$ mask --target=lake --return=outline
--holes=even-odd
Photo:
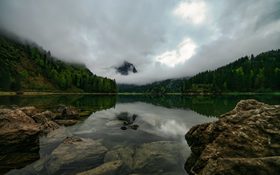
[[[279,104],[280,100],[280,96],[267,95],[251,96],[218,96],[214,97],[210,96],[193,97],[181,96],[164,96],[160,97],[146,96],[93,96],[89,95],[83,96],[70,95],[64,96],[53,95],[49,96],[4,96],[0,97],[0,106],[34,106],[43,109],[52,109],[61,104],[70,105],[77,107],[82,111],[89,111],[91,115],[82,119],[78,124],[67,127],[62,127],[47,136],[40,136],[40,150],[37,156],[30,156],[30,159],[26,158],[24,162],[20,161],[20,155],[13,154],[14,158],[9,159],[9,161],[21,162],[16,167],[7,167],[4,156],[0,157],[0,174],[74,174],[92,168],[90,160],[74,162],[66,166],[53,165],[56,160],[48,158],[61,142],[68,136],[76,136],[96,140],[107,149],[105,157],[103,161],[120,160],[125,164],[126,168],[122,174],[131,174],[135,173],[142,174],[187,174],[184,169],[184,165],[191,152],[185,140],[184,135],[192,126],[203,123],[217,120],[218,116],[234,108],[237,102],[243,99],[253,98],[269,104]],[[76,154],[70,151],[65,154]]]

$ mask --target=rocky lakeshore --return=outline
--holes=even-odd
[[[198,125],[191,128],[185,136],[186,139],[192,151],[191,156],[186,160],[185,168],[188,173],[192,175],[209,175],[220,174],[218,175],[228,174],[265,175],[279,174],[280,170],[280,105],[269,105],[253,100],[241,100],[232,111],[229,112],[220,116],[219,120],[214,122]]]
[[[39,136],[45,135],[58,128],[62,125],[72,125],[77,123],[80,116],[79,114],[79,110],[73,107],[60,106],[56,109],[52,111],[46,110],[42,110],[32,106],[28,107],[19,107],[1,108],[0,111],[0,151],[1,149],[0,158],[1,165],[0,163],[1,174],[10,169],[23,167],[33,161],[39,159]]]
[[[2,108],[0,113],[1,121],[0,133],[1,139],[1,150],[6,150],[0,154],[0,174],[12,175],[47,174],[68,174],[93,175],[122,174],[126,175],[143,174],[166,174],[173,175],[182,174],[184,171],[182,164],[177,164],[186,160],[185,147],[180,143],[170,140],[160,140],[157,135],[138,128],[137,123],[147,127],[148,123],[137,121],[140,116],[124,112],[116,113],[115,117],[109,119],[102,125],[106,128],[106,134],[111,134],[112,139],[117,135],[108,129],[116,128],[121,133],[129,135],[136,134],[143,135],[148,138],[143,142],[128,142],[120,144],[108,144],[106,137],[96,138],[91,138],[85,135],[73,132],[69,132],[69,128],[61,127],[59,121],[79,121],[79,113],[77,109],[63,106],[53,111],[48,111],[40,110],[34,107],[24,107]],[[15,154],[19,160],[15,161]]]

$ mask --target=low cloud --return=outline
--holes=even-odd
[[[35,42],[65,61],[84,63],[95,74],[116,79],[120,83],[131,83],[142,84],[164,79],[190,76],[204,70],[213,69],[228,63],[244,55],[255,54],[280,47],[280,0],[248,0],[224,1],[216,0],[211,1],[201,0],[176,0],[172,1],[152,0],[135,1],[125,0],[102,0],[83,0],[79,1],[73,0],[44,0],[40,1],[34,0],[1,0],[0,5],[0,27]],[[116,73],[113,68],[121,64],[126,60],[134,64],[139,73],[125,76]]]

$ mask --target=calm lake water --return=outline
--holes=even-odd
[[[60,104],[71,105],[83,110],[93,112],[90,116],[82,119],[79,123],[73,126],[66,127],[62,127],[49,136],[44,136],[40,137],[40,150],[36,159],[31,161],[27,161],[18,165],[17,169],[13,169],[6,172],[0,169],[0,172],[8,174],[74,174],[80,171],[92,168],[90,162],[78,161],[62,168],[58,171],[53,171],[52,161],[56,161],[48,158],[66,136],[76,136],[100,141],[101,144],[108,149],[109,155],[114,155],[118,154],[118,158],[130,167],[129,175],[134,173],[145,174],[187,174],[184,169],[184,165],[187,158],[190,154],[190,150],[184,138],[185,133],[193,126],[199,124],[216,120],[218,116],[234,108],[237,102],[243,99],[253,98],[269,104],[280,104],[280,96],[267,96],[225,96],[213,97],[209,96],[205,97],[169,96],[160,97],[138,96],[44,96],[0,97],[0,106],[34,106],[44,109],[52,109]],[[5,164],[0,157],[0,166]],[[14,159],[20,159],[17,155]],[[70,152],[66,154],[74,154]],[[40,164],[41,168],[38,168]]]

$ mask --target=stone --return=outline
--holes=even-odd
[[[103,162],[104,157],[107,151],[107,148],[103,146],[99,140],[95,140],[83,138],[73,137],[67,137],[51,154],[50,158],[48,162],[49,162],[45,167],[49,170],[51,174],[53,174],[68,173],[65,171],[69,171],[69,172],[81,169],[87,169],[96,167],[102,164]],[[80,167],[73,167],[72,165],[76,164],[80,164]]]
[[[76,108],[71,106],[67,107],[66,107],[62,110],[61,115],[61,117],[65,119],[78,119],[80,117],[79,112],[80,111]]]
[[[78,120],[68,119],[70,120],[64,119],[58,119],[54,121],[60,125],[69,126],[70,126],[74,125],[78,123]]]
[[[119,174],[121,173],[121,169],[123,165],[123,162],[119,160],[115,161],[113,161],[105,163],[93,169],[83,172],[76,174],[79,175],[114,175]]]
[[[32,118],[28,116],[22,111],[18,109],[13,110],[9,109],[0,109],[0,159],[1,167],[0,174],[4,173],[11,169],[23,167],[33,161],[39,159],[39,134],[40,130],[38,125]]]
[[[182,168],[178,163],[178,161],[185,161],[184,152],[184,147],[177,142],[169,141],[156,141],[158,142],[145,143],[139,146],[127,146],[123,147],[121,146],[114,149],[108,152],[105,157],[104,161],[107,162],[118,160],[121,160],[127,168],[128,173],[129,171],[137,173],[144,174],[162,173],[168,171],[175,171]]]
[[[20,110],[26,114],[26,115],[31,116],[32,116],[40,112],[41,111],[33,106],[28,106],[24,107],[18,108]]]
[[[22,111],[18,109],[13,110],[7,109],[1,109],[0,112],[0,145],[7,145],[18,144],[26,141],[31,142],[33,141],[36,142],[38,141],[38,137],[39,131],[40,131],[39,126],[32,118],[28,116]]]
[[[218,121],[199,125],[192,127],[188,132],[185,137],[191,149],[192,153],[185,164],[185,168],[189,174],[207,175],[218,174],[278,174],[274,172],[279,172],[280,152],[280,105],[268,105],[252,99],[248,100],[241,100],[232,111],[222,115],[221,116]]]
[[[48,112],[41,112],[43,113],[38,113],[32,116],[33,120],[38,124],[39,124],[40,131],[45,134],[49,133],[49,132],[59,128],[59,125],[53,121],[52,121],[48,118],[52,115]]]

